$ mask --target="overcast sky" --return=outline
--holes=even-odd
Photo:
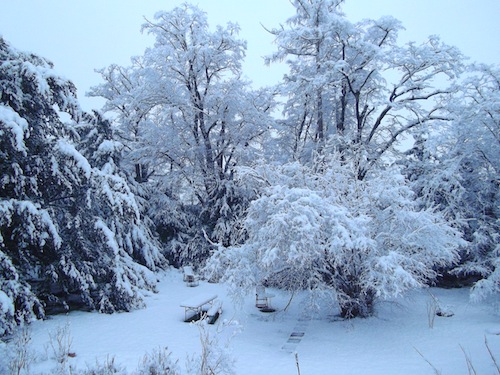
[[[0,0],[0,34],[17,49],[33,52],[54,61],[56,71],[76,84],[81,104],[85,109],[100,108],[103,102],[84,97],[90,87],[101,82],[94,70],[111,64],[128,65],[131,56],[142,54],[145,48],[152,45],[152,38],[139,32],[145,17],[152,19],[157,10],[170,10],[185,1],[178,0]],[[343,10],[351,21],[358,21],[364,18],[375,19],[385,15],[391,15],[400,20],[406,30],[400,34],[400,41],[423,41],[428,35],[435,34],[440,36],[444,42],[459,47],[462,52],[473,60],[488,63],[500,64],[500,0],[347,0]],[[269,68],[263,65],[262,57],[274,52],[273,39],[263,28],[261,24],[269,28],[276,27],[294,13],[289,0],[195,0],[191,2],[207,12],[210,25],[225,24],[229,21],[238,23],[241,28],[241,38],[248,41],[247,58],[244,67],[244,74],[258,86],[276,83],[284,72],[280,67]]]

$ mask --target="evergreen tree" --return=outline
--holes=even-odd
[[[113,140],[109,124],[98,116],[85,114],[79,109],[74,84],[57,76],[51,63],[43,58],[18,51],[0,38],[0,171],[2,176],[0,188],[0,269],[1,273],[0,320],[3,333],[10,332],[15,325],[36,317],[43,317],[45,312],[65,311],[70,308],[96,309],[107,312],[130,309],[142,305],[145,291],[154,289],[155,279],[152,272],[165,264],[155,240],[143,223],[138,205],[126,181],[119,173],[118,166],[120,145]]]

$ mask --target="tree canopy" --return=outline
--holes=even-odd
[[[153,20],[147,20],[142,29],[156,37],[154,46],[146,50],[143,56],[134,58],[130,67],[111,66],[100,71],[106,83],[94,88],[93,94],[107,98],[105,109],[118,113],[119,133],[127,147],[126,159],[136,166],[136,180],[145,182],[149,179],[178,202],[183,202],[177,208],[185,213],[184,220],[194,222],[188,235],[189,241],[184,241],[186,229],[158,223],[166,231],[176,233],[176,243],[181,245],[182,259],[207,258],[210,245],[205,238],[228,245],[234,243],[231,227],[235,225],[246,206],[247,197],[233,181],[234,168],[238,165],[246,165],[259,158],[263,138],[271,121],[268,115],[271,105],[270,96],[264,91],[253,91],[242,75],[241,66],[245,53],[246,43],[238,38],[239,27],[233,23],[210,31],[205,13],[195,6],[186,4],[169,12],[158,12]]]

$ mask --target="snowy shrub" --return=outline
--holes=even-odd
[[[71,374],[84,375],[127,375],[127,371],[122,367],[118,365],[115,361],[115,357],[108,357],[102,362],[95,361],[97,362],[94,366],[82,371],[83,370],[77,371],[72,371]]]
[[[210,332],[207,321],[203,320],[196,324],[200,333],[201,354],[192,356],[188,358],[186,363],[187,373],[193,375],[231,375],[235,374],[234,364],[235,360],[231,355],[230,346],[231,340],[239,328],[237,323],[231,322],[217,326],[217,330],[215,334]]]
[[[71,350],[72,340],[69,324],[64,325],[66,326],[57,327],[56,332],[49,332],[49,342],[52,349],[53,359],[63,368],[64,368],[69,357],[72,352]]]
[[[31,322],[31,320],[44,317],[44,310],[43,305],[32,290],[30,286],[21,276],[19,271],[14,265],[12,260],[8,255],[6,245],[2,240],[5,233],[0,233],[0,337],[11,334],[16,326]],[[17,205],[17,202],[0,202],[0,226],[5,225],[6,219],[21,220],[21,217],[34,228],[41,230],[38,234],[43,234],[47,228],[42,224],[43,222],[38,215],[39,211],[34,206],[32,211],[24,210]],[[12,234],[11,239],[18,236],[25,244],[29,245],[31,241],[29,234],[25,237],[26,232],[18,232],[14,235],[15,230],[9,230]],[[18,247],[18,256],[21,255],[21,259],[30,255],[26,248]],[[35,239],[35,243],[42,240],[35,231],[32,235]]]
[[[456,248],[462,243],[459,233],[448,225],[435,211],[419,209],[410,190],[396,171],[361,181],[350,177],[349,168],[333,162],[319,174],[297,164],[283,167],[280,171],[268,172],[266,177],[270,186],[264,190],[260,198],[251,203],[245,223],[248,239],[243,245],[217,251],[206,270],[225,266],[224,279],[229,282],[234,290],[242,289],[249,290],[257,284],[270,284],[286,290],[332,290],[335,294],[343,317],[368,316],[373,313],[373,302],[378,298],[396,297],[409,289],[421,287],[437,276],[436,268],[456,261]]]
[[[10,345],[11,350],[7,353],[5,353],[5,358],[7,363],[9,374],[13,375],[28,374],[30,373],[30,368],[35,359],[35,354],[30,345],[31,339],[31,331],[26,327],[21,328],[23,329],[18,330],[14,336],[13,342]],[[0,372],[2,369],[0,364],[0,366]]]
[[[181,374],[176,361],[174,361],[171,354],[167,348],[159,348],[154,350],[153,350],[151,354],[146,354],[143,359],[135,373],[137,375],[176,375]]]

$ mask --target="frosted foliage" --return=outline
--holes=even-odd
[[[0,136],[11,136],[11,144],[14,149],[19,152],[26,153],[26,148],[24,142],[24,138],[29,135],[28,130],[28,123],[23,119],[14,111],[10,108],[0,104],[0,122],[2,123],[2,127],[0,129]],[[9,132],[10,129],[10,134],[4,134],[5,132]]]
[[[37,298],[32,292],[30,287],[21,279],[15,267],[12,262],[3,250],[3,243],[0,242],[0,272],[1,276],[0,281],[0,337],[12,333],[17,325],[28,323],[34,319],[43,317],[43,309],[42,305]]]
[[[131,256],[150,269],[155,270],[160,266],[166,262],[153,238],[151,233],[144,225],[141,218],[140,210],[135,197],[128,185],[125,179],[117,175],[111,174],[101,171],[96,171],[92,182],[93,192],[95,196],[94,202],[90,202],[91,208],[105,208],[109,211],[110,215],[96,222],[96,228],[100,229],[104,236],[103,240],[113,252],[121,251],[125,251],[127,256]],[[110,165],[105,165],[104,169],[112,169]],[[101,220],[106,220],[107,225]]]
[[[0,292],[0,313],[3,315],[8,315],[13,316],[14,314],[14,306],[12,302],[12,301],[5,292],[1,291]],[[3,335],[3,331],[1,334]]]
[[[91,172],[91,167],[86,158],[81,155],[72,144],[70,144],[63,140],[59,140],[56,145],[57,150],[61,153],[64,158],[70,157],[76,163],[77,167],[81,169],[87,179],[90,178]]]
[[[143,306],[144,295],[155,290],[156,279],[152,273],[167,264],[157,243],[141,216],[141,209],[125,177],[120,174],[119,162],[122,145],[114,140],[111,126],[98,114],[87,114],[80,111],[72,83],[58,76],[48,61],[35,55],[19,52],[0,38],[0,143],[1,147],[0,158],[1,185],[0,192],[0,271],[1,277],[0,312],[0,336],[10,333],[15,326],[50,313],[66,311],[79,308],[94,309],[105,312],[121,311]],[[63,122],[61,113],[69,115],[70,123]]]
[[[321,242],[321,232],[320,228],[326,224],[322,219],[323,207],[320,197],[307,189],[289,189],[278,186],[271,189],[269,195],[254,202],[251,206],[246,222],[249,229],[249,236],[259,243],[266,244],[266,250],[259,250],[259,257],[264,270],[280,270],[288,268],[302,269],[304,273],[311,269],[311,261],[316,257],[309,252],[318,249]],[[307,280],[306,274],[303,280]]]
[[[154,37],[154,45],[147,49],[142,56],[134,57],[128,67],[113,65],[100,71],[105,83],[92,89],[92,94],[106,98],[105,110],[112,112],[116,118],[120,136],[125,142],[124,155],[125,167],[135,174],[135,180],[154,192],[147,203],[155,224],[165,236],[175,262],[204,261],[212,246],[211,242],[220,242],[226,245],[239,242],[235,231],[252,195],[244,186],[233,183],[234,170],[237,166],[255,163],[261,156],[264,137],[272,121],[269,114],[273,106],[272,94],[266,90],[252,91],[249,83],[242,78],[241,66],[245,55],[246,43],[238,38],[239,27],[231,22],[224,26],[209,27],[206,14],[196,6],[184,4],[168,12],[159,12],[144,24],[143,30]],[[175,210],[167,210],[173,203]],[[169,207],[160,203],[168,201]]]
[[[455,271],[460,274],[476,273],[485,278],[480,281],[471,289],[473,299],[498,298],[500,289],[499,278],[499,249],[498,245],[500,238],[500,191],[499,187],[500,175],[500,108],[500,94],[499,90],[500,70],[498,66],[477,65],[471,66],[471,76],[464,82],[464,97],[457,100],[455,109],[458,113],[456,122],[452,128],[447,143],[451,144],[450,151],[443,156],[444,160],[453,166],[458,173],[460,193],[455,199],[451,199],[451,211],[461,218],[468,219],[463,225],[470,244],[465,262]]]
[[[479,301],[487,299],[490,299],[498,303],[497,296],[500,295],[500,247],[498,244],[495,250],[492,255],[492,259],[491,263],[494,268],[493,272],[489,272],[486,278],[479,281],[474,285],[471,291],[471,296],[473,301]]]
[[[499,136],[500,132],[500,97],[498,89],[500,73],[498,67],[473,64],[460,84],[460,92],[449,103],[449,108],[454,120],[434,132],[429,129],[429,134],[418,139],[414,149],[410,151],[407,163],[407,173],[423,205],[427,207],[436,207],[449,222],[462,231],[467,242],[461,249],[460,260],[456,266],[444,269],[448,277],[457,279],[461,284],[470,284],[478,279],[482,279],[471,290],[472,299],[495,298],[498,294],[498,282],[488,279],[497,280],[498,244],[500,237],[499,214],[500,210],[499,179],[500,164],[498,156],[500,152]]]
[[[115,236],[113,231],[107,227],[105,223],[100,220],[98,220],[95,225],[96,228],[101,230],[104,236],[106,245],[111,249],[115,257],[117,257],[119,252],[119,247],[116,241]]]
[[[265,283],[289,290],[314,289],[335,291],[343,316],[371,315],[373,299],[398,296],[409,289],[425,286],[427,281],[436,277],[435,267],[451,264],[457,259],[456,249],[463,243],[459,233],[446,224],[445,220],[434,211],[418,209],[412,193],[396,170],[387,175],[361,181],[352,178],[354,173],[334,160],[328,166],[323,173],[313,173],[308,169],[297,164],[286,165],[279,169],[269,168],[258,177],[270,183],[271,187],[264,188],[261,196],[251,204],[245,224],[248,238],[244,245],[224,251],[220,249],[216,254],[209,270],[222,266],[227,270],[223,276],[232,283],[250,289],[252,283]]]
[[[422,44],[411,43],[401,46],[397,44],[398,33],[402,28],[400,22],[390,17],[353,23],[348,20],[341,11],[341,1],[323,0],[293,1],[296,14],[271,32],[276,36],[277,52],[267,58],[267,62],[284,61],[289,65],[289,71],[279,89],[285,98],[283,127],[287,129],[282,138],[285,149],[294,159],[309,163],[314,157],[315,152],[323,152],[326,147],[342,152],[345,158],[354,160],[359,164],[358,174],[361,179],[386,161],[387,157],[398,155],[398,146],[405,136],[422,133],[427,123],[448,119],[448,112],[445,104],[452,93],[457,91],[454,81],[464,68],[462,54],[455,48],[444,44],[434,35]],[[435,85],[437,79],[443,82],[439,86]]]
[[[55,105],[62,111],[67,113],[74,117],[78,115],[79,107],[75,94],[76,90],[73,84],[60,76],[54,71],[52,63],[41,57],[32,54],[19,51],[11,47],[4,39],[0,37],[0,76],[3,98],[6,98],[10,106],[17,111],[23,112],[29,110],[30,106],[42,108],[47,111],[53,110],[52,106]],[[24,96],[28,91],[39,99],[35,104],[35,102],[27,103]],[[15,76],[19,79],[16,80],[4,79]]]
[[[120,309],[131,310],[129,309],[144,307],[144,298],[148,290],[154,290],[156,280],[152,272],[147,268],[138,264],[134,259],[119,246],[116,240],[115,235],[102,221],[97,221],[95,227],[101,230],[106,240],[106,244],[112,251],[112,259],[110,259],[110,270],[113,275],[112,282],[107,286],[111,289],[111,293],[107,294],[103,293],[97,303],[98,310],[104,312],[111,312]],[[120,300],[130,302],[120,304]]]
[[[41,209],[39,205],[30,201],[22,201],[11,199],[9,200],[0,200],[0,222],[2,226],[10,226],[18,220],[24,221],[24,227],[22,231],[14,231],[15,235],[20,237],[27,242],[24,246],[30,243],[42,247],[46,245],[49,238],[51,243],[49,246],[60,247],[62,241],[60,237],[56,225],[46,209]]]

